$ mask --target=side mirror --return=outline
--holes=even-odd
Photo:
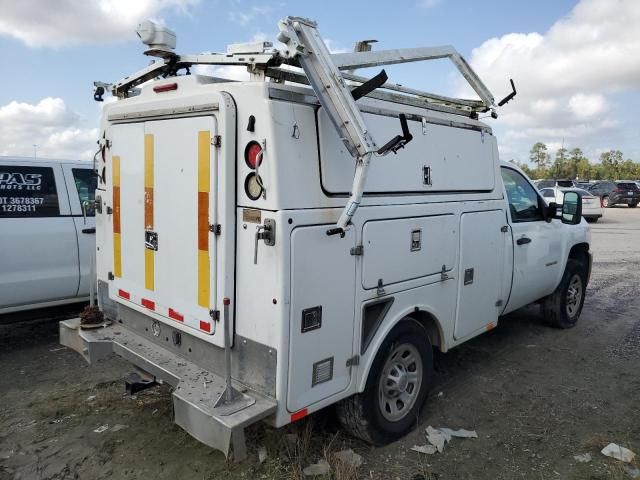
[[[546,216],[545,220],[550,223],[552,219],[557,218],[558,209],[559,205],[555,202],[550,202],[547,207],[546,210]]]
[[[562,222],[566,224],[575,225],[581,223],[582,211],[582,201],[580,193],[572,191],[569,191],[564,194],[562,209]]]

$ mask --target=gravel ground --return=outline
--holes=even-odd
[[[638,311],[640,304],[640,209],[608,208],[605,218],[593,226],[594,268],[581,321],[573,330],[559,331],[544,325],[536,307],[528,307],[501,320],[499,327],[445,354],[436,355],[436,382],[416,430],[404,439],[386,447],[374,449],[343,434],[330,408],[284,429],[274,430],[259,424],[248,431],[250,458],[239,464],[228,464],[222,455],[198,443],[171,422],[169,390],[162,388],[148,390],[133,397],[124,394],[122,378],[131,368],[117,357],[88,367],[78,354],[59,346],[56,322],[34,319],[0,326],[0,479],[206,479],[301,478],[301,468],[324,457],[330,461],[335,479],[602,479],[631,478],[620,462],[603,457],[598,451],[611,441],[640,453],[640,325]],[[475,429],[478,439],[453,439],[441,454],[425,455],[410,451],[411,446],[426,444],[424,433],[426,426]],[[352,447],[365,461],[359,469],[350,468],[336,459],[334,451]],[[266,445],[269,459],[259,465],[256,451]],[[590,463],[578,463],[573,455],[591,453]]]

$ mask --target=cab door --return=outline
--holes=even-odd
[[[562,247],[560,231],[561,225],[559,220],[546,221],[544,213],[544,200],[526,177],[516,170],[508,167],[501,167],[502,177],[508,203],[513,246],[514,270],[510,297],[504,314],[536,301],[554,291],[562,263],[560,258]]]
[[[97,177],[92,168],[79,165],[63,164],[62,167],[65,179],[75,230],[77,235],[78,251],[79,278],[77,290],[77,296],[88,296],[90,289],[90,275],[96,270],[92,268],[92,263],[95,263],[96,236],[95,231],[95,192],[97,184]]]

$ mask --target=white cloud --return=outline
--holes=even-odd
[[[60,0],[53,1],[42,0],[0,0],[0,33],[20,40],[32,47],[57,47],[85,43],[100,43],[117,41],[135,38],[135,29],[142,20],[158,16],[167,11],[175,11],[188,12],[199,0]]]
[[[583,118],[590,118],[605,113],[608,108],[607,101],[604,95],[600,94],[588,94],[578,93],[570,97],[568,104],[569,109],[576,117]]]
[[[268,5],[254,5],[254,6],[237,10],[233,10],[228,13],[228,19],[243,26],[244,26],[250,23],[255,19],[271,13],[272,7]]]
[[[431,9],[435,7],[440,4],[443,0],[421,0],[418,4],[419,7],[426,9]]]
[[[636,0],[581,0],[567,16],[556,21],[546,33],[510,33],[498,38],[491,38],[472,51],[470,63],[498,99],[509,92],[508,78],[514,78],[518,94],[514,100],[501,109],[496,127],[507,130],[499,141],[513,142],[504,151],[519,152],[519,159],[524,160],[533,141],[542,141],[549,144],[561,142],[578,144],[598,141],[597,136],[605,136],[621,123],[614,115],[618,112],[611,108],[610,96],[617,92],[640,92],[640,38],[637,27],[640,22],[640,3]],[[470,96],[471,90],[465,87],[457,93]]]
[[[32,156],[34,152],[34,145],[37,145],[37,155],[44,157],[78,159],[91,159],[96,149],[95,144],[98,137],[98,130],[94,128],[87,129],[80,126],[81,116],[68,108],[62,99],[47,97],[36,104],[22,103],[14,101],[0,107],[0,155]]]
[[[194,73],[200,75],[204,75],[239,81],[248,81],[250,77],[246,66],[241,66],[225,65],[221,66],[215,65],[196,65],[194,68]]]

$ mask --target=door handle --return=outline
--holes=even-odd
[[[96,232],[96,228],[94,227],[92,228],[85,228],[81,230],[83,234],[95,234]]]
[[[518,246],[519,245],[522,245],[527,244],[532,242],[532,240],[528,237],[525,236],[518,238],[516,242]]]

